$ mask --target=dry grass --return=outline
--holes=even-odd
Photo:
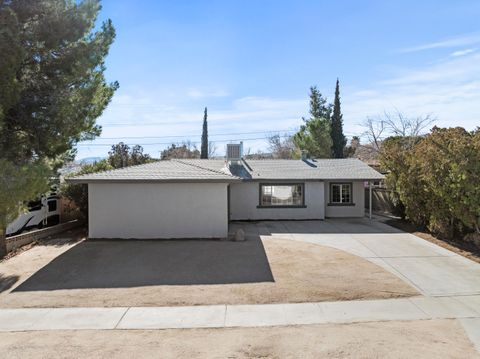
[[[218,304],[241,304],[309,302],[365,299],[380,299],[418,295],[417,291],[397,277],[378,266],[361,258],[333,248],[272,237],[263,238],[263,245],[268,261],[263,264],[269,266],[274,281],[260,281],[252,283],[200,284],[178,285],[154,285],[161,282],[168,273],[154,273],[158,281],[152,281],[152,285],[135,286],[135,280],[130,279],[129,287],[108,286],[109,281],[104,287],[88,287],[89,277],[93,282],[95,276],[103,276],[110,275],[112,281],[116,280],[115,275],[121,275],[106,266],[99,270],[83,273],[86,280],[82,288],[72,289],[42,290],[14,290],[19,284],[28,280],[34,287],[40,281],[45,279],[45,275],[36,277],[32,275],[43,267],[47,268],[60,258],[72,252],[72,239],[65,239],[65,245],[47,246],[37,246],[11,259],[0,264],[0,272],[5,276],[18,276],[18,282],[10,289],[0,294],[0,307],[87,307],[199,305]],[[70,267],[62,262],[49,274],[51,283],[64,285],[68,289],[69,280],[73,281],[90,267],[88,259],[94,255],[101,268],[104,262],[102,255],[89,248],[85,261],[76,259],[77,266]],[[139,256],[133,277],[141,280],[142,271],[156,260],[158,256],[152,255],[147,261],[140,253],[132,253],[129,248],[122,255],[126,256],[119,263],[128,267],[125,261],[132,256]],[[215,248],[221,245],[226,249],[235,246],[230,252],[236,255],[236,250],[255,238],[242,243],[222,242],[197,243],[197,249],[205,245]],[[222,249],[208,257],[208,270],[212,266],[218,265],[216,258],[221,259]],[[155,247],[160,254],[165,243],[161,241],[149,242],[149,247],[143,253],[150,252]],[[244,270],[254,270],[254,268],[241,268],[242,258],[237,258],[239,265],[232,268],[227,266],[232,272]],[[193,280],[201,274],[201,267],[191,273]],[[111,242],[111,246],[118,246],[119,242]],[[249,266],[255,265],[255,260],[250,260]],[[242,256],[248,256],[249,252],[244,250]],[[183,243],[182,256],[185,247],[191,247]],[[151,270],[147,269],[148,275],[152,275]],[[57,243],[63,242],[57,238]]]
[[[459,324],[454,320],[431,320],[410,322],[379,322],[375,323],[312,325],[308,326],[216,329],[153,330],[60,331],[4,333],[0,334],[0,351],[5,357],[14,358],[138,358],[270,358],[417,358],[476,358],[478,355]]]

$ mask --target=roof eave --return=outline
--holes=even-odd
[[[354,177],[356,178],[349,177],[335,178],[331,177],[313,178],[287,178],[269,177],[265,177],[251,178],[243,179],[244,182],[267,181],[287,181],[291,182],[296,181],[312,182],[317,181],[364,181],[379,180],[383,180],[386,176],[376,176],[374,177]]]
[[[228,183],[239,182],[242,180],[238,178],[220,179],[86,179],[74,178],[65,179],[66,183],[77,184],[102,183]]]

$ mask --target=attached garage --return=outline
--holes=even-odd
[[[153,163],[74,177],[67,181],[74,183],[88,183],[89,211],[88,225],[90,238],[136,238],[140,239],[159,238],[225,238],[228,234],[228,185],[241,179],[221,171],[197,166],[179,161],[160,161]]]

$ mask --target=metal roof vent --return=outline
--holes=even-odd
[[[226,157],[227,161],[239,161],[242,159],[243,155],[243,142],[238,143],[240,144],[227,144],[226,153]]]

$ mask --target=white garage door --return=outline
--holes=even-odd
[[[228,235],[227,183],[113,183],[89,183],[89,238],[224,238]]]

